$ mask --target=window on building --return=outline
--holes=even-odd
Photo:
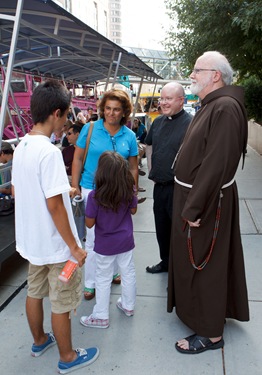
[[[112,39],[113,42],[117,44],[121,45],[122,41],[121,39]]]
[[[112,17],[111,19],[111,23],[121,23],[121,19],[117,17]]]
[[[112,29],[115,30],[121,30],[121,26],[118,24],[114,24],[113,26],[112,24]]]
[[[111,9],[111,14],[112,16],[116,16],[120,17],[121,16],[121,12],[120,11],[112,10]]]
[[[111,3],[110,5],[110,9],[121,9],[121,5],[116,3]]]
[[[112,35],[114,36],[121,37],[121,32],[113,32]]]

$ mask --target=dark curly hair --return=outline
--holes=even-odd
[[[130,115],[132,111],[132,104],[128,95],[125,91],[118,89],[112,89],[106,92],[105,92],[103,96],[99,105],[99,110],[100,118],[105,119],[104,115],[104,111],[105,105],[107,100],[115,100],[120,102],[124,113],[124,117],[120,120],[120,125],[124,125],[127,124]]]
[[[129,162],[116,152],[111,151],[107,151],[102,153],[99,159],[95,180],[96,187],[95,198],[99,205],[107,209],[110,209],[117,213],[119,206],[124,203],[128,205],[132,200],[134,192],[134,179],[130,171]]]
[[[35,88],[31,97],[30,108],[32,117],[34,124],[38,123],[44,123],[53,112],[58,109],[60,110],[60,116],[61,118],[69,108],[71,100],[71,94],[59,81],[49,79]]]

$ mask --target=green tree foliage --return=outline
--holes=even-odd
[[[261,0],[225,0],[221,1],[217,0],[165,0],[166,6],[170,17],[174,22],[174,26],[168,32],[164,44],[170,55],[181,62],[181,66],[187,76],[194,65],[196,58],[200,56],[203,52],[210,50],[217,50],[226,55],[229,59],[234,69],[238,71],[240,78],[255,75],[262,81],[262,4]]]
[[[262,125],[262,89],[261,80],[253,76],[243,80],[239,83],[244,87],[245,91],[245,104],[247,111],[248,117],[249,119],[253,119],[258,123]]]

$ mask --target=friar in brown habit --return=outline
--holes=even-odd
[[[244,159],[247,142],[247,118],[243,103],[244,99],[242,88],[231,85],[233,71],[227,59],[218,52],[210,51],[198,58],[191,74],[191,91],[201,99],[201,108],[195,115],[189,127],[175,162],[175,182],[172,229],[169,265],[168,296],[168,312],[172,312],[174,305],[178,316],[187,326],[193,330],[194,334],[176,342],[176,348],[180,353],[195,354],[211,349],[216,349],[224,347],[223,332],[225,317],[245,321],[249,321],[249,312],[242,245],[240,236],[238,192],[234,177],[242,154]]]

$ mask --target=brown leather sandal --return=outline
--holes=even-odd
[[[91,288],[84,288],[84,296],[85,300],[92,300],[95,296],[95,289]]]
[[[121,285],[121,275],[117,274],[115,275],[114,276],[112,280],[112,283],[115,284],[119,285],[120,283]]]

